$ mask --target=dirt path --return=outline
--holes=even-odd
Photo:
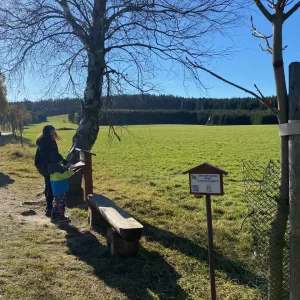
[[[51,300],[64,299],[128,299],[117,291],[111,282],[112,287],[108,287],[101,276],[97,276],[96,271],[101,264],[105,270],[109,270],[110,263],[106,249],[104,238],[97,233],[90,230],[85,219],[76,219],[72,214],[71,223],[62,227],[51,223],[49,218],[44,215],[45,199],[41,193],[43,186],[42,178],[36,179],[25,178],[4,174],[0,170],[0,299],[11,299],[34,300],[47,299]]]
[[[44,215],[42,209],[45,204],[45,200],[41,192],[43,189],[43,177],[35,178],[30,178],[24,173],[20,176],[10,175],[15,174],[15,170],[10,171],[5,162],[0,162],[0,217],[18,218],[20,222],[27,223],[44,224],[47,219]],[[2,132],[0,139],[0,147],[5,141],[5,139],[10,137],[12,133],[8,132],[4,133]],[[5,171],[2,173],[2,167],[5,167]]]
[[[44,215],[43,208],[45,205],[45,200],[43,195],[41,192],[43,189],[43,178],[35,174],[31,177],[23,171],[21,172],[23,162],[20,162],[19,170],[16,170],[15,166],[13,165],[14,170],[9,167],[9,162],[5,161],[0,162],[0,219],[14,220],[24,225],[33,226],[37,224],[42,225],[49,221]],[[0,142],[1,150],[3,144],[9,139],[12,133],[10,132],[1,133]],[[18,176],[16,173],[18,171]]]
[[[40,182],[31,188],[26,182],[17,177],[11,177],[1,172],[0,173],[0,217],[12,219],[25,225],[25,224],[35,226],[38,224],[42,225],[49,222],[48,218],[44,216],[43,209],[45,202],[44,198],[42,194],[37,192],[42,190],[42,183]]]

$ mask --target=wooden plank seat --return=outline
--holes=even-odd
[[[136,253],[138,251],[139,241],[142,235],[143,226],[129,214],[117,205],[111,200],[103,195],[92,194],[87,196],[88,204],[89,204],[88,219],[90,225],[105,225],[110,227],[107,232],[106,238],[108,247],[111,255],[118,254]]]

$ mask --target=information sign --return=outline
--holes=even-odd
[[[191,174],[191,189],[192,193],[211,194],[221,194],[221,185],[220,174]]]
[[[206,201],[207,223],[208,238],[209,258],[210,275],[211,293],[211,299],[216,300],[215,272],[214,260],[213,241],[212,217],[211,206],[211,195],[224,195],[223,186],[223,174],[228,175],[227,171],[221,169],[207,163],[204,163],[200,165],[188,170],[183,173],[185,174],[189,174],[190,192],[191,194],[202,195],[206,195]]]

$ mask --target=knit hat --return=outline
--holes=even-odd
[[[55,131],[55,127],[53,125],[49,125],[48,128],[49,128],[49,132],[53,131],[54,129]]]
[[[63,156],[57,152],[53,152],[51,155],[51,162],[54,163],[59,163],[63,161]]]

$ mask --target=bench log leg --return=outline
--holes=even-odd
[[[108,228],[106,237],[106,241],[108,250],[109,251],[111,256],[122,254],[134,254],[138,253],[139,245],[139,240],[133,241],[129,241],[131,242],[122,239],[120,235],[112,228]]]
[[[89,204],[88,207],[88,222],[90,226],[96,225],[105,226],[107,225],[107,222],[105,220],[97,210]]]

